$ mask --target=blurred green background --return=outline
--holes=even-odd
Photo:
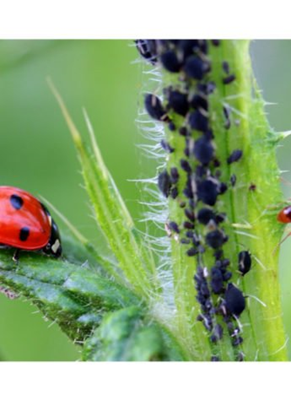
[[[85,107],[91,119],[102,154],[134,218],[140,218],[142,210],[138,203],[141,188],[128,180],[155,175],[155,161],[141,157],[136,144],[144,142],[134,121],[137,117],[138,103],[142,90],[143,80],[140,64],[134,62],[138,57],[131,41],[115,40],[75,41],[0,41],[0,184],[22,187],[37,196],[42,195],[51,202],[73,222],[92,241],[101,243],[82,182],[78,161],[66,126],[54,99],[47,86],[46,77],[50,76],[62,95],[82,134],[87,135],[81,108]],[[0,359],[13,361],[30,360],[62,361],[79,359],[78,350],[61,332],[57,326],[45,321],[33,306],[25,302],[8,300],[0,295]],[[291,81],[290,77],[291,41],[254,41],[250,47],[256,76],[266,100],[276,104],[267,108],[271,125],[278,131],[291,129]],[[287,331],[291,335],[291,269],[288,264],[291,254],[291,239],[281,246],[281,280],[285,322]],[[279,166],[283,171],[291,168],[291,136],[278,151]],[[291,185],[282,185],[285,197],[291,197]],[[283,176],[291,182],[291,174],[287,173]],[[67,230],[56,217],[62,231]],[[291,342],[288,348],[291,355]]]

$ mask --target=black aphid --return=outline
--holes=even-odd
[[[213,293],[218,294],[222,292],[223,290],[223,275],[220,269],[216,267],[213,267],[211,270],[211,286]]]
[[[218,195],[217,186],[213,181],[209,180],[205,180],[200,182],[197,184],[197,193],[198,199],[202,201],[205,204],[212,206],[216,203],[217,197]]]
[[[218,45],[219,47],[220,41],[220,40],[211,40],[212,44],[217,47]]]
[[[209,82],[205,84],[198,83],[197,88],[200,92],[206,93],[204,94],[208,95],[212,93],[213,93],[216,88],[216,84],[213,82]]]
[[[225,242],[226,237],[225,236],[222,231],[218,230],[214,230],[208,233],[207,234],[205,239],[208,246],[213,247],[211,248],[216,249],[222,246]]]
[[[250,271],[252,262],[250,253],[247,251],[241,251],[238,256],[238,258],[239,268],[238,266],[239,271],[242,275],[243,276]]]
[[[233,82],[236,78],[234,74],[230,74],[232,75],[228,75],[227,77],[223,78],[223,83],[225,84],[229,84]]]
[[[223,194],[227,191],[228,187],[226,183],[222,182],[220,182],[218,186],[218,192],[219,194]]]
[[[203,60],[202,60],[197,56],[193,55],[193,56],[188,57],[184,65],[184,70],[187,76],[194,79],[198,80],[202,79],[207,69],[207,66]]]
[[[187,231],[186,233],[186,237],[191,238],[189,239],[193,239],[194,235],[194,232],[192,231]]]
[[[178,191],[177,187],[173,187],[171,190],[171,194],[170,192],[172,198],[175,199],[176,199],[178,195]]]
[[[197,249],[192,247],[193,248],[191,248],[186,252],[189,257],[190,255],[190,257],[195,255],[198,254],[198,250]]]
[[[180,162],[181,168],[185,171],[189,173],[192,171],[191,168],[191,167],[188,161],[184,159],[181,159]]]
[[[169,130],[171,131],[175,131],[176,130],[176,126],[171,120],[168,125]]]
[[[238,317],[240,316],[240,315],[244,310],[246,305],[245,298],[240,290],[231,283],[229,283],[226,290],[224,299],[225,301],[225,306],[229,314],[232,314]]]
[[[206,132],[208,129],[208,118],[203,114],[202,114],[200,110],[196,110],[196,111],[191,112],[189,116],[189,124],[191,128],[191,129],[196,130],[203,132]]]
[[[195,217],[194,212],[190,209],[186,208],[184,211],[186,217],[192,222],[196,221],[195,220]]]
[[[208,164],[211,160],[213,156],[214,152],[214,149],[211,142],[206,137],[202,136],[197,140],[195,141],[193,153],[197,160],[203,164]]]
[[[162,64],[166,70],[167,69],[170,72],[177,73],[175,72],[179,72],[180,68],[180,63],[175,52],[171,50],[169,50],[167,51],[161,55],[160,59]]]
[[[171,230],[176,233],[179,233],[180,231],[180,230],[177,223],[173,221],[172,221],[168,223],[168,225],[170,229]]]
[[[172,186],[171,179],[167,171],[165,170],[158,175],[158,186],[160,190],[165,197],[168,197],[170,193],[171,187]]]
[[[231,124],[230,115],[230,108],[226,106],[223,107],[223,111],[225,118],[225,126],[224,124],[225,129],[230,129]]]
[[[227,161],[228,164],[232,164],[231,163],[239,161],[241,159],[243,152],[240,150],[234,150],[228,158]]]
[[[156,41],[154,40],[135,40],[135,43],[138,50],[141,56],[151,63],[153,65],[157,63],[157,57],[156,50],[157,52],[156,45]]]
[[[223,71],[227,74],[229,74],[230,70],[229,65],[227,61],[223,61],[222,64]]]
[[[230,182],[233,188],[235,186],[236,182],[237,179],[235,174],[232,174],[230,178]]]
[[[147,94],[145,97],[145,107],[148,113],[152,118],[160,121],[164,121],[167,120],[166,110],[164,108],[159,98],[156,96],[152,94]]]
[[[243,340],[243,338],[239,336],[240,337],[237,337],[234,339],[232,344],[234,345],[232,346],[240,346],[238,345],[242,344]]]
[[[222,338],[223,334],[223,329],[221,325],[220,324],[216,324],[214,327],[214,333],[219,340]]]
[[[226,259],[222,260],[222,266],[225,268],[229,266],[230,264],[230,260],[229,259]]]
[[[190,239],[182,238],[180,241],[181,244],[190,244]]]
[[[185,189],[184,188],[183,193],[187,198],[192,199],[193,199],[194,196],[193,191],[191,187],[191,185],[187,185]]]
[[[178,181],[179,177],[179,173],[177,168],[176,167],[172,167],[170,171],[171,182],[174,184],[176,184]]]
[[[170,108],[174,110],[177,114],[184,116],[186,115],[189,109],[189,104],[187,99],[187,95],[182,93],[178,91],[170,91],[168,99],[169,103],[168,104]]]
[[[198,40],[180,40],[178,45],[178,49],[181,54],[184,61],[190,56],[193,55],[194,51],[198,49],[199,43],[198,45]]]
[[[206,225],[208,224],[210,220],[214,220],[215,222],[215,214],[212,210],[212,209],[207,208],[203,208],[199,210],[197,216],[198,221],[203,224]]]
[[[230,271],[226,271],[223,275],[223,279],[224,281],[228,281],[230,278],[231,280],[232,274]]]
[[[189,229],[194,229],[194,224],[192,222],[188,221],[184,221],[183,225],[185,229],[191,230]]]
[[[196,109],[198,109],[200,108],[205,110],[206,112],[208,109],[208,101],[205,95],[197,94],[196,93],[190,101],[190,106]]]

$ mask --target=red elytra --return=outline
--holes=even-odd
[[[278,214],[277,216],[277,220],[282,223],[291,223],[291,206],[287,206],[281,210]]]
[[[285,224],[290,223],[291,223],[291,207],[290,205],[285,207],[278,213],[277,218],[278,221]],[[285,240],[290,236],[291,236],[291,232],[289,232],[278,244],[275,248],[273,252],[274,253]]]
[[[0,186],[0,244],[6,246],[28,251],[41,250],[56,257],[61,256],[61,244],[58,229],[55,223],[52,219],[49,212],[43,204],[36,198],[29,193],[19,188],[4,186]]]

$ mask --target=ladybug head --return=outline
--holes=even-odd
[[[51,232],[50,239],[43,251],[47,254],[54,256],[56,258],[60,257],[62,253],[62,249],[60,236],[58,228],[56,224],[52,218],[51,220]]]

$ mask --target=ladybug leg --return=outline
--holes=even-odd
[[[15,263],[18,264],[20,251],[19,249],[16,249],[12,258]]]
[[[273,256],[274,254],[278,249],[283,242],[290,236],[291,236],[291,231],[289,232],[288,233],[279,243],[278,243],[273,251]]]

